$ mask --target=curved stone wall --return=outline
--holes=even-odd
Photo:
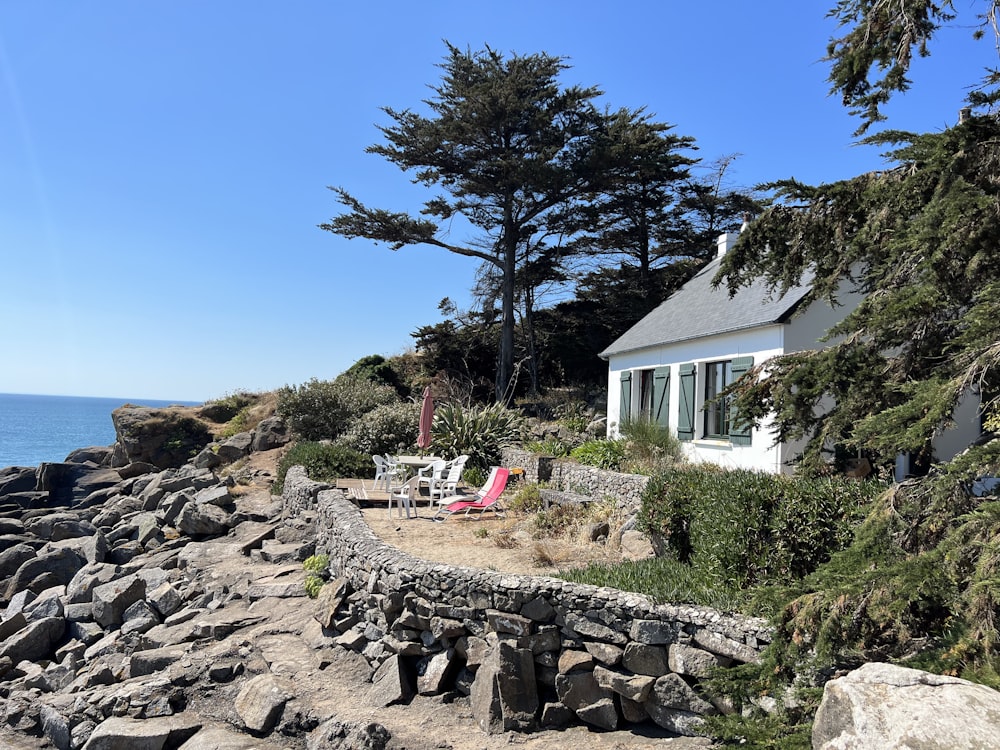
[[[681,734],[697,734],[703,715],[726,710],[726,698],[709,694],[701,681],[712,668],[756,661],[771,635],[766,622],[693,606],[658,605],[642,595],[544,577],[515,575],[429,562],[412,557],[381,541],[369,528],[360,512],[340,491],[312,482],[298,466],[286,475],[283,498],[287,514],[315,513],[317,552],[330,556],[330,573],[339,580],[326,601],[325,625],[342,645],[361,651],[376,670],[373,688],[374,703],[404,699],[415,690],[429,694],[456,689],[472,696],[474,716],[485,731],[527,730],[581,721],[608,730],[625,722],[650,721]]]

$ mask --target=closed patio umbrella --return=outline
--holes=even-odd
[[[434,406],[430,388],[428,385],[423,392],[419,423],[419,430],[417,442],[418,447],[423,451],[430,447],[431,443],[431,429],[433,417]]]

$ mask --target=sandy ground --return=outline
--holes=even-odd
[[[367,489],[368,500],[358,502],[368,524],[381,539],[407,553],[425,560],[504,572],[537,575],[555,575],[566,568],[583,566],[591,562],[609,562],[618,560],[618,550],[611,545],[590,541],[586,527],[575,528],[560,536],[540,535],[533,522],[533,516],[508,512],[502,518],[492,512],[470,515],[455,514],[436,521],[432,520],[437,508],[426,498],[418,499],[415,513],[408,518],[393,505],[390,511],[388,494]],[[363,480],[339,480],[338,487],[358,487]]]

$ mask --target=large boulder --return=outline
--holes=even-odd
[[[957,748],[991,748],[1000,746],[1000,693],[985,686],[959,679],[881,663],[869,663],[843,677],[828,682],[813,725],[812,744],[816,750],[855,748],[950,750]]]
[[[37,475],[37,491],[49,492],[50,504],[61,504],[72,505],[80,502],[96,491],[113,487],[121,481],[121,476],[117,471],[100,467],[92,463],[42,463],[39,467]]]
[[[187,462],[213,439],[206,423],[184,410],[176,408],[164,409],[127,405],[113,411],[112,418],[117,435],[113,466],[124,466],[135,461],[154,465],[160,470],[179,467]]]
[[[287,444],[291,439],[284,421],[280,417],[274,416],[261,421],[254,430],[251,451],[266,451],[281,447]]]

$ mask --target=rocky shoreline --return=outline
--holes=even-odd
[[[65,462],[0,469],[0,747],[11,750],[345,750],[356,748],[495,750],[517,743],[552,750],[707,747],[713,743],[703,737],[678,737],[645,722],[624,730],[601,732],[579,725],[553,731],[481,733],[468,695],[458,691],[371,703],[364,697],[376,687],[372,665],[363,655],[339,642],[336,631],[322,624],[322,607],[305,597],[303,561],[314,552],[318,537],[311,513],[284,513],[282,498],[271,495],[274,459],[288,439],[278,419],[266,420],[254,431],[216,442],[207,427],[183,412],[126,407],[115,412],[116,445],[75,451]],[[997,736],[1000,694],[965,681],[884,665],[868,665],[829,683],[814,727],[813,747],[832,748],[851,737],[865,747],[896,747],[889,735],[921,736],[934,749]],[[868,737],[873,726],[887,732]]]

